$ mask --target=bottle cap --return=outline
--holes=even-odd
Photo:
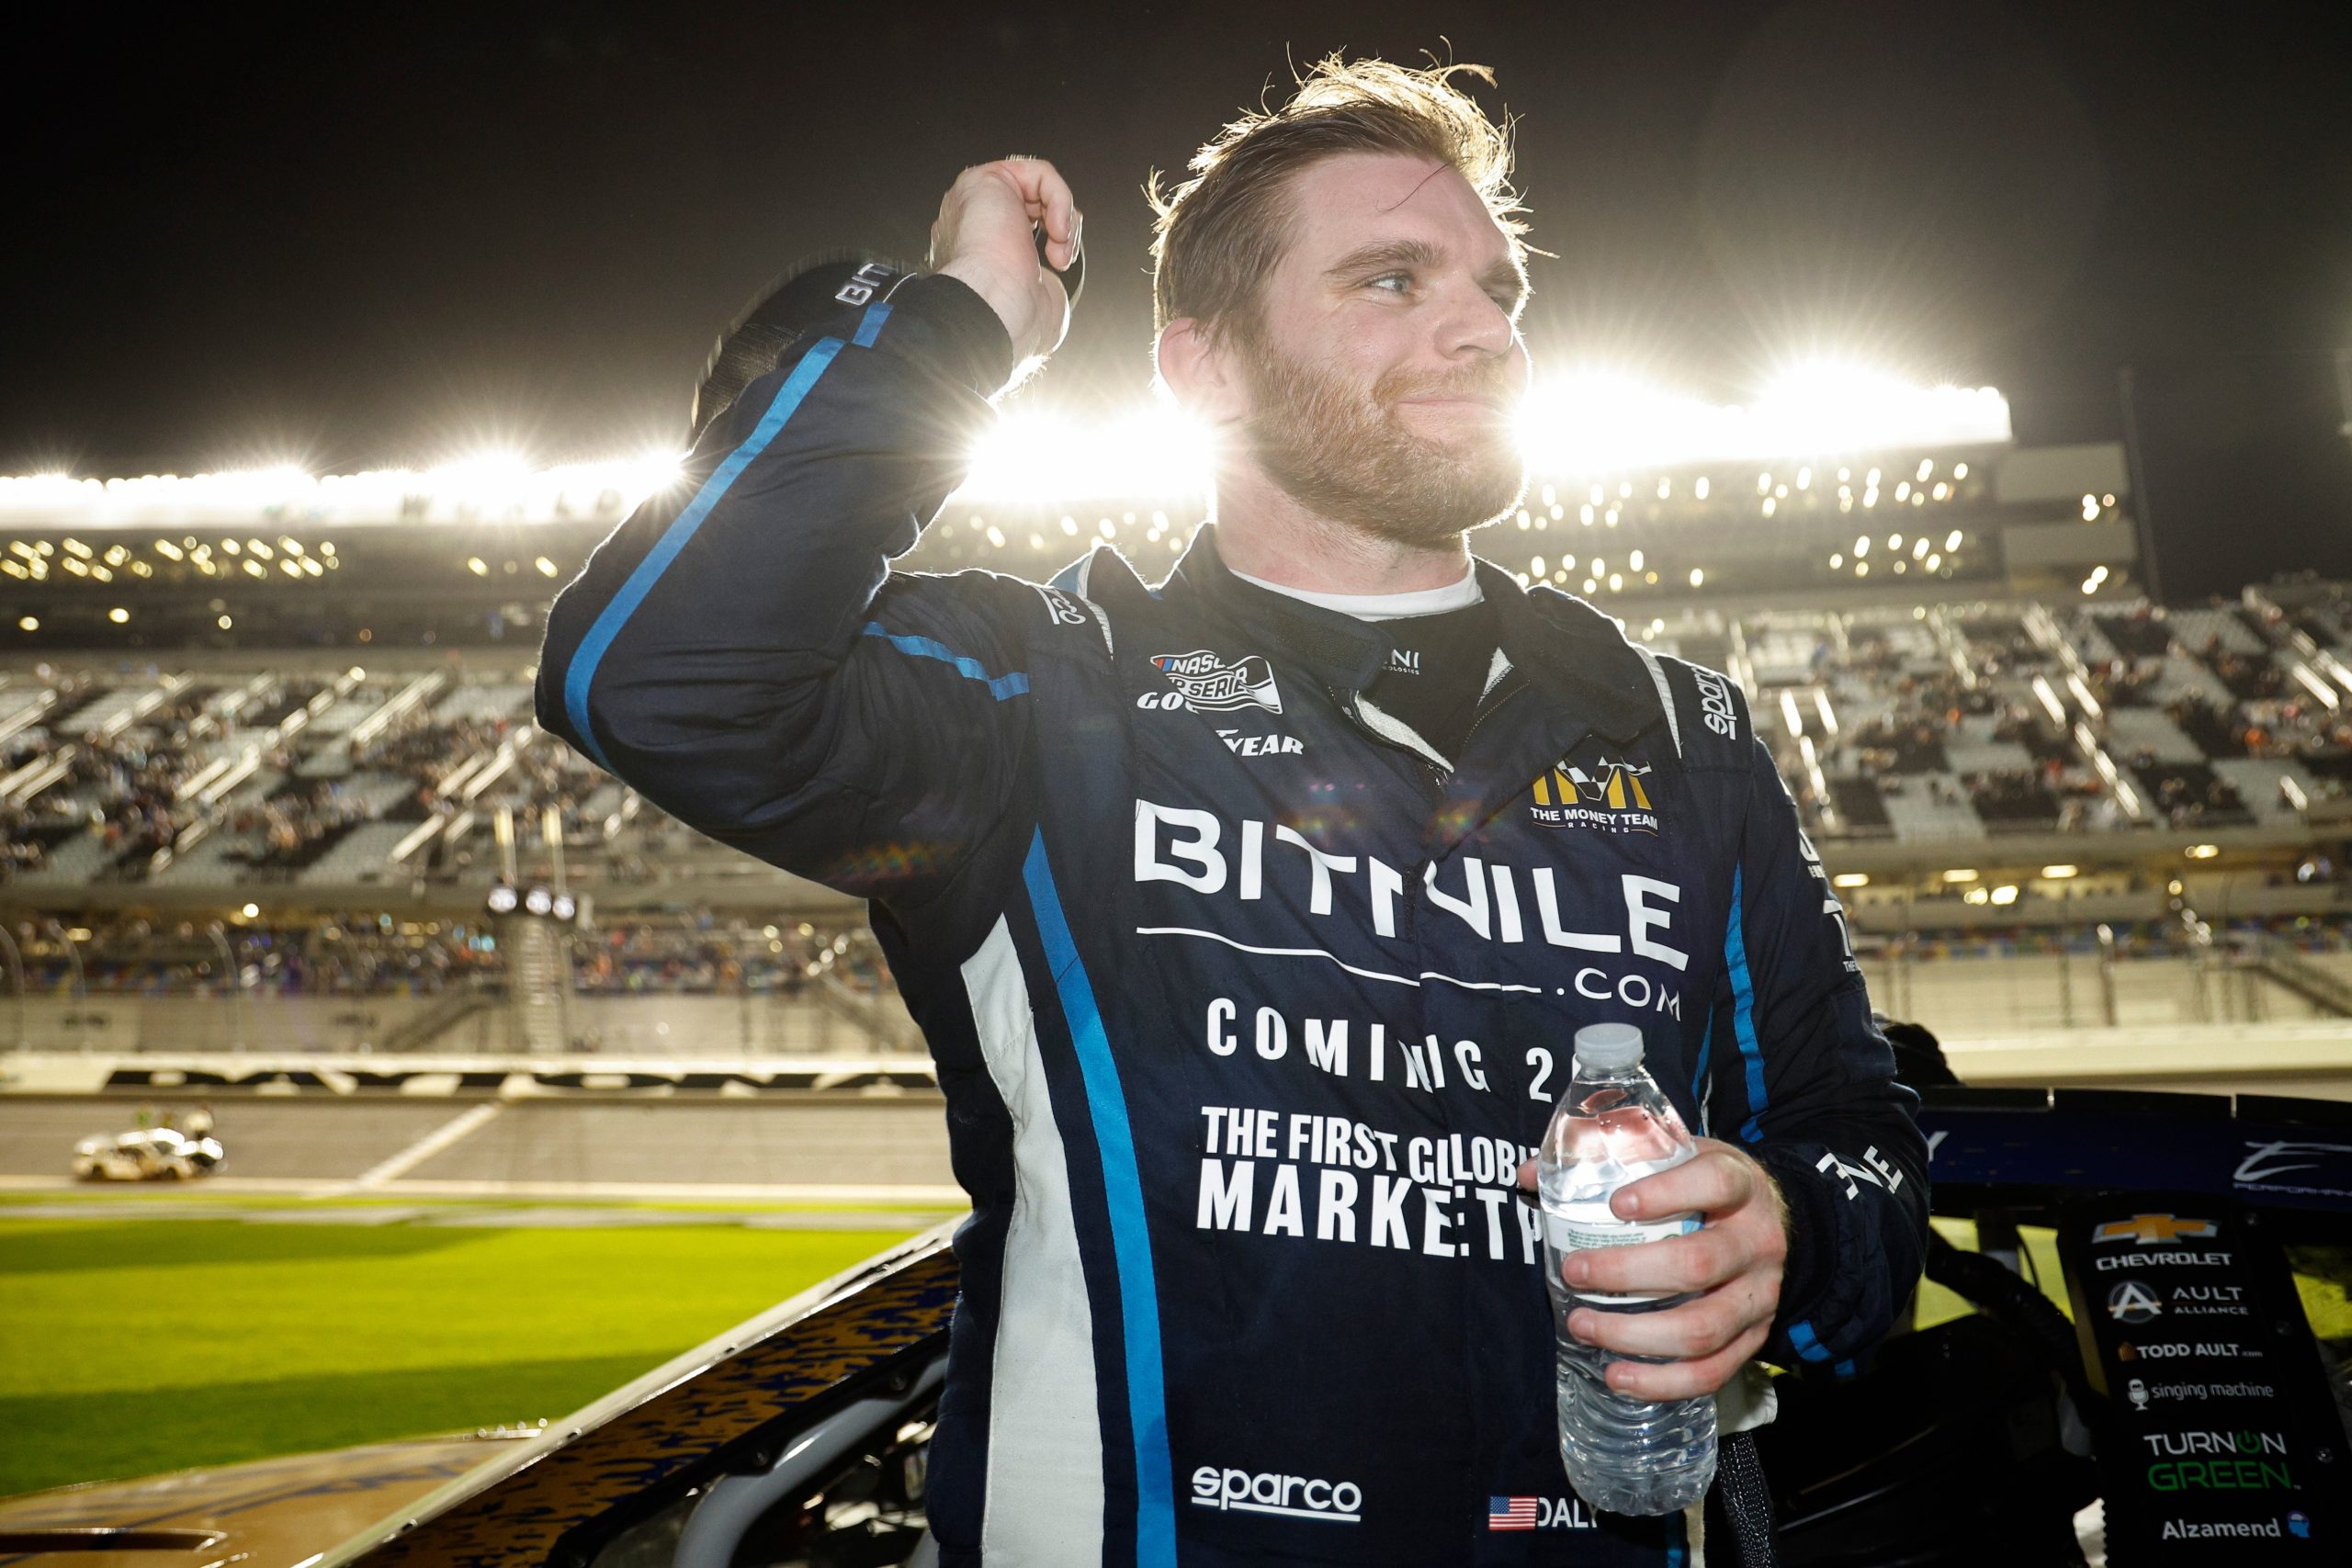
[[[1624,1068],[1641,1064],[1645,1046],[1640,1030],[1630,1023],[1606,1022],[1588,1025],[1577,1030],[1574,1037],[1574,1056],[1579,1064],[1600,1069]]]

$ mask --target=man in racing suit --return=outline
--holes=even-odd
[[[1569,1493],[1558,1452],[1538,1214],[1516,1197],[1585,1022],[1639,1024],[1652,1073],[1703,1142],[1700,1158],[1633,1189],[1642,1214],[1704,1213],[1699,1232],[1570,1263],[1575,1283],[1695,1293],[1669,1313],[1574,1315],[1574,1331],[1664,1362],[1612,1368],[1614,1386],[1645,1398],[1712,1393],[1753,1357],[1838,1371],[1884,1331],[1920,1269],[1926,1162],[1825,876],[1733,682],[1631,643],[1590,605],[1468,558],[1464,531],[1513,505],[1521,481],[1505,413],[1524,376],[1518,246],[1492,164],[1361,105],[1438,94],[1437,115],[1478,114],[1438,73],[1326,64],[1283,111],[1319,141],[1292,164],[1242,317],[1164,308],[1159,367],[1173,394],[1218,431],[1217,514],[1157,586],[1103,546],[1047,585],[981,571],[934,577],[889,570],[949,494],[1017,363],[1058,344],[1078,212],[1051,165],[1020,159],[966,171],[942,206],[931,276],[865,267],[821,301],[700,436],[685,483],[629,518],[555,604],[537,690],[540,721],[694,828],[871,903],[871,921],[939,1066],[956,1171],[973,1201],[928,1500],[944,1562],[961,1564],[1598,1563],[1684,1562],[1685,1521],[1600,1517]],[[1216,211],[1199,181],[1162,215],[1163,308],[1185,199]],[[1365,137],[1331,152],[1333,115]]]

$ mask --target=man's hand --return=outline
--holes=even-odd
[[[1032,226],[1042,222],[1047,242],[1046,259],[1057,271],[1067,269],[1078,253],[1080,219],[1069,186],[1050,164],[1039,159],[1012,158],[967,168],[946,193],[931,233],[931,260],[934,272],[961,279],[991,306],[1009,331],[1017,358],[1024,361],[1050,354],[1060,343],[1068,328],[1069,304],[1061,285],[1039,261]]]
[[[1788,1247],[1786,1208],[1770,1172],[1735,1145],[1704,1137],[1697,1139],[1698,1155],[1679,1167],[1632,1182],[1613,1195],[1612,1210],[1620,1218],[1652,1220],[1696,1211],[1705,1223],[1697,1232],[1634,1246],[1578,1250],[1563,1258],[1563,1275],[1572,1289],[1603,1294],[1696,1292],[1694,1299],[1663,1312],[1626,1313],[1579,1307],[1570,1312],[1567,1329],[1578,1338],[1624,1355],[1673,1358],[1661,1365],[1621,1361],[1610,1365],[1605,1375],[1611,1390],[1647,1402],[1681,1399],[1714,1393],[1763,1346],[1776,1310]],[[1532,1160],[1519,1170],[1522,1188],[1535,1185]]]

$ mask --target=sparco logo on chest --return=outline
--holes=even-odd
[[[1228,663],[1208,649],[1186,653],[1153,655],[1150,662],[1169,679],[1193,709],[1222,711],[1256,705],[1280,715],[1283,709],[1270,662],[1263,656],[1252,654]]]

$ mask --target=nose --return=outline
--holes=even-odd
[[[1457,286],[1439,323],[1439,351],[1451,361],[1480,356],[1501,358],[1520,351],[1518,334],[1510,313],[1474,282],[1464,281]]]

